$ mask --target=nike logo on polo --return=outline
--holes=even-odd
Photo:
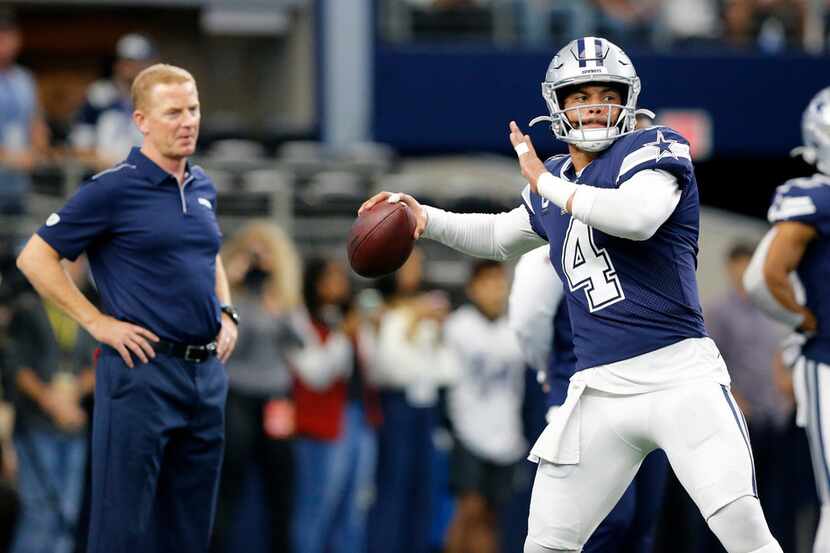
[[[50,227],[55,225],[60,222],[60,217],[57,213],[53,213],[47,218],[46,223],[45,223],[47,227]]]
[[[199,198],[198,199],[198,203],[209,209],[213,209],[211,202],[208,199],[201,197]]]

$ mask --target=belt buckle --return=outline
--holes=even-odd
[[[191,362],[200,363],[204,361],[207,357],[206,353],[203,346],[196,346],[188,345],[185,350],[184,356],[184,360]]]

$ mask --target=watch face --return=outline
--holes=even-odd
[[[229,305],[221,306],[221,311],[226,314],[237,324],[239,323],[239,317],[238,313],[235,308]]]

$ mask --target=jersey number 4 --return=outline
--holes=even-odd
[[[574,292],[579,289],[584,289],[590,311],[594,312],[605,308],[626,298],[609,254],[605,249],[600,249],[596,247],[593,235],[593,229],[572,217],[565,239],[562,255],[562,266],[567,278],[570,290]]]

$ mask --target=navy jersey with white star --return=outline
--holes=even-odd
[[[817,318],[817,332],[807,340],[801,351],[809,358],[825,363],[830,363],[830,288],[826,285],[830,277],[830,176],[817,174],[811,177],[793,179],[778,187],[768,214],[769,222],[773,224],[788,221],[800,222],[814,227],[818,235],[807,247],[797,269],[798,277],[803,285],[806,298],[806,305]]]
[[[563,299],[559,304],[554,314],[553,324],[554,330],[552,347],[548,359],[548,380],[549,390],[547,397],[549,406],[562,405],[565,401],[570,378],[575,373],[576,359],[573,346],[573,340],[570,319],[567,307],[567,301]]]
[[[602,188],[617,188],[639,171],[647,169],[668,171],[676,178],[682,194],[676,209],[651,238],[644,241],[636,241],[612,236],[586,225],[527,188],[522,194],[534,231],[550,242],[550,258],[564,285],[572,327],[578,370],[620,361],[667,346],[687,338],[706,337],[695,277],[697,260],[699,225],[699,197],[687,140],[668,127],[652,127],[623,136],[595,159],[577,177],[569,155],[552,157],[544,164],[551,173],[566,180]]]

